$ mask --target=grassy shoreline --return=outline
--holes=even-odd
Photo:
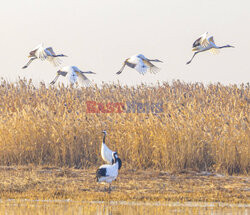
[[[0,167],[0,199],[65,199],[91,201],[153,201],[162,201],[183,202],[187,201],[198,202],[216,202],[239,203],[250,204],[250,196],[249,177],[245,176],[224,176],[217,174],[213,174],[209,175],[192,171],[169,173],[161,171],[147,171],[126,169],[122,169],[117,180],[112,185],[112,191],[109,195],[105,190],[108,185],[98,184],[95,180],[95,169],[79,169],[67,168],[23,166],[13,166],[9,167]]]

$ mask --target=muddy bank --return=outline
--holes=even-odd
[[[17,166],[15,167],[0,167],[0,190],[1,199],[67,199],[89,201],[101,201],[105,200],[120,201],[167,201],[180,202],[189,201],[241,203],[250,204],[250,178],[246,176],[226,176],[217,174],[202,172],[202,173],[190,171],[171,173],[156,171],[136,171],[129,169],[121,169],[117,180],[112,183],[112,191],[110,195],[106,191],[107,185],[97,183],[95,179],[95,169],[69,169],[53,167],[32,167],[34,166],[22,167]]]

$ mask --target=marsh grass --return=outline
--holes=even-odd
[[[249,154],[250,132],[249,125],[250,88],[249,84],[223,86],[219,83],[206,86],[200,83],[189,84],[177,81],[171,84],[165,83],[154,87],[143,85],[136,87],[130,87],[113,84],[105,84],[100,88],[96,87],[79,89],[62,85],[55,87],[46,87],[42,83],[38,88],[34,87],[31,81],[24,80],[14,83],[8,83],[2,79],[0,87],[0,165],[46,165],[62,167],[89,168],[96,167],[103,163],[100,156],[100,149],[102,138],[101,130],[106,129],[108,133],[107,143],[110,148],[117,150],[124,164],[124,168],[131,168],[139,170],[152,169],[172,172],[186,169],[196,171],[214,171],[229,174],[249,174]],[[163,103],[163,112],[159,113],[152,112],[146,113],[87,113],[86,101],[95,101],[101,103],[117,102],[124,103],[131,101],[146,103]]]
[[[16,166],[10,167],[0,167],[0,196],[1,200],[15,199],[20,200],[24,199],[35,200],[63,200],[68,199],[76,201],[108,201],[143,202],[185,202],[189,201],[196,202],[225,202],[237,204],[241,203],[246,204],[250,204],[249,187],[249,178],[245,176],[225,176],[214,174],[209,175],[190,171],[183,173],[176,173],[172,174],[162,171],[135,171],[131,169],[121,169],[117,180],[112,183],[112,190],[110,194],[107,191],[108,185],[97,183],[95,179],[95,168],[85,169],[64,168],[52,167],[42,167],[26,166],[24,167]]]

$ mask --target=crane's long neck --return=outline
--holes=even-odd
[[[117,169],[118,171],[119,167],[119,164],[117,158],[114,164],[113,164]]]
[[[155,62],[161,62],[162,64],[162,61],[157,59],[148,59],[148,61]]]
[[[67,57],[67,56],[63,54],[58,54],[60,55],[51,55],[54,57]]]
[[[234,48],[234,47],[230,45],[227,45],[223,46],[217,47],[218,49],[227,48]]]
[[[103,144],[105,144],[105,140],[106,134],[104,132],[103,140]]]
[[[96,74],[94,72],[90,71],[81,71],[82,73],[87,74]]]
[[[118,164],[118,169],[120,169],[122,165],[122,162],[120,158],[117,158]]]
[[[112,165],[116,167],[118,169],[119,169],[119,165],[118,160],[117,158],[113,158],[112,161]]]

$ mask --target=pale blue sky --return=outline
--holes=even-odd
[[[250,29],[249,25],[250,21],[250,0],[244,0],[235,1],[229,0],[170,0],[55,0],[13,0],[5,1],[1,0],[0,15],[1,37],[1,48],[0,57],[2,66],[0,76],[14,82],[19,76],[33,79],[34,83],[44,82],[49,83],[54,77],[58,69],[47,62],[35,61],[25,70],[20,69],[27,61],[28,52],[42,42],[47,46],[52,46],[57,53],[63,53],[69,56],[62,65],[74,65],[83,70],[92,70],[98,74],[87,76],[96,83],[119,81],[125,84],[136,84],[141,82],[152,83],[159,81],[166,81],[170,82],[175,79],[191,82],[199,81],[207,83],[221,82],[225,84],[246,82],[250,82]],[[147,73],[144,77],[128,67],[119,77],[115,73],[121,68],[123,60],[139,52],[150,58],[157,58],[163,60],[164,64],[157,64],[162,70],[155,75]],[[191,46],[195,39],[207,30],[213,36],[217,45],[235,45],[235,49],[222,49],[219,55],[214,55],[208,52],[199,54],[190,65],[185,65],[192,55]]]

